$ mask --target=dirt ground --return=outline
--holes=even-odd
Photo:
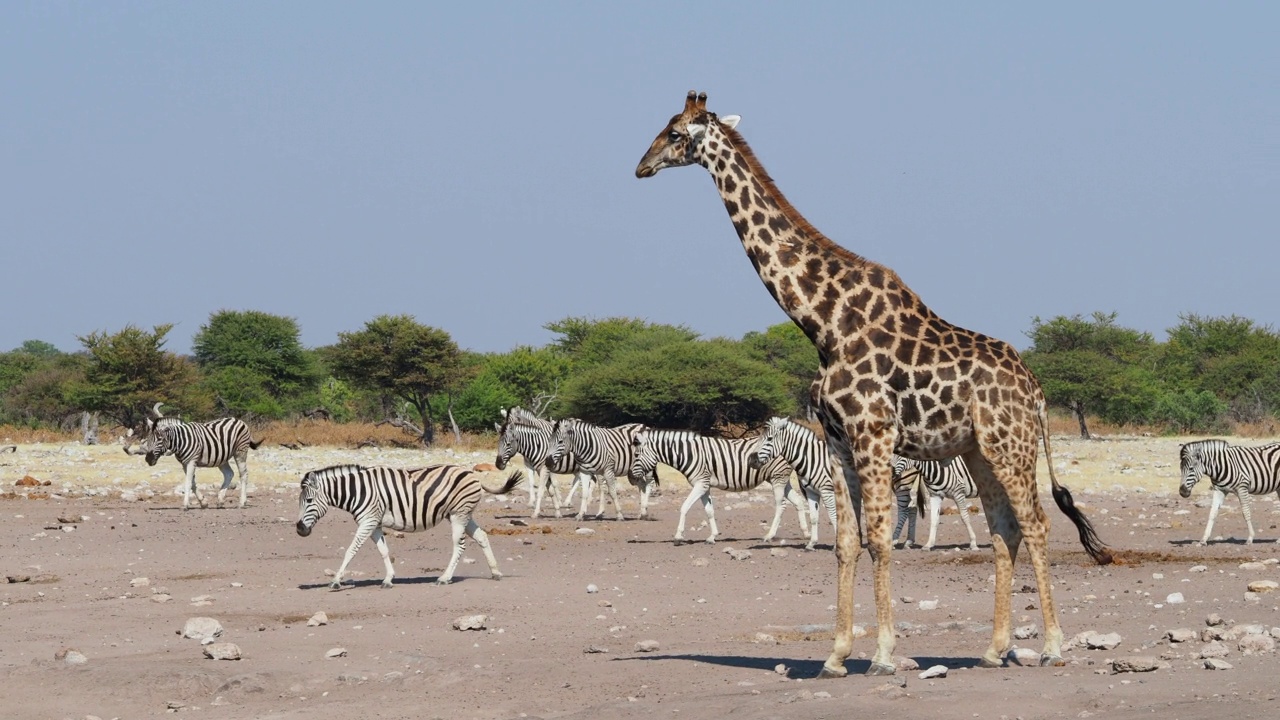
[[[1249,582],[1280,578],[1276,498],[1258,498],[1254,515],[1260,543],[1244,546],[1244,522],[1232,498],[1214,530],[1226,540],[1200,548],[1189,543],[1203,533],[1208,493],[1203,483],[1188,501],[1177,497],[1177,439],[1147,438],[1082,441],[1055,437],[1055,460],[1062,478],[1124,562],[1104,569],[1089,565],[1068,522],[1052,505],[1043,468],[1039,482],[1051,522],[1056,599],[1067,638],[1088,631],[1121,635],[1111,651],[1071,647],[1065,667],[976,668],[990,634],[993,568],[984,521],[977,521],[982,551],[960,550],[964,532],[955,514],[944,516],[939,551],[904,550],[893,553],[897,652],[921,666],[889,680],[864,676],[875,635],[856,639],[848,679],[813,680],[829,650],[835,598],[831,528],[823,524],[819,551],[805,553],[794,512],[785,515],[781,542],[766,546],[759,539],[771,514],[769,490],[716,497],[721,542],[674,546],[670,541],[687,484],[665,476],[653,522],[528,518],[525,489],[481,503],[477,519],[490,533],[504,579],[492,581],[476,546],[469,544],[454,585],[433,584],[449,556],[446,529],[388,538],[398,573],[394,589],[380,589],[381,561],[370,545],[352,563],[355,588],[330,592],[325,573],[336,569],[355,528],[349,514],[331,512],[308,539],[296,536],[297,483],[302,471],[338,462],[415,466],[431,461],[491,462],[488,453],[263,448],[250,456],[250,507],[183,511],[175,493],[181,468],[169,457],[153,468],[111,446],[33,445],[0,455],[0,548],[0,660],[0,716],[7,718],[134,718],[176,714],[210,718],[834,718],[838,717],[1033,718],[1246,718],[1274,716],[1279,662],[1264,638],[1280,634],[1280,592],[1247,593]],[[205,659],[200,641],[178,635],[189,617],[215,618],[243,655],[236,661]],[[1021,562],[1014,579],[1015,626],[1042,624],[1029,563]],[[1228,670],[1206,670],[1201,635],[1211,612],[1222,616]],[[858,564],[856,624],[874,626],[869,559]],[[1114,674],[1111,660],[1139,656],[1163,661],[1154,672]],[[455,618],[486,614],[485,630],[455,631]],[[691,539],[706,537],[703,512],[690,513]],[[919,679],[921,670],[940,663],[950,671],[945,678]],[[1190,629],[1196,638],[1176,645],[1165,637],[1173,629]],[[624,487],[624,511],[635,518],[638,495]],[[216,470],[201,470],[205,492],[220,477]],[[26,474],[50,485],[14,487]],[[306,625],[316,612],[327,613],[327,625]],[[1015,644],[1039,651],[1042,641],[1028,638]],[[751,554],[734,560],[729,548]]]

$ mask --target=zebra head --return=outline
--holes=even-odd
[[[778,448],[784,439],[782,434],[788,423],[786,418],[774,416],[768,421],[765,431],[757,439],[748,458],[748,466],[755,469],[761,468],[779,454]]]
[[[657,480],[656,471],[658,462],[657,454],[651,441],[649,430],[641,430],[632,437],[633,461],[629,474],[633,477],[645,479],[649,483]]]
[[[1204,451],[1207,443],[1220,441],[1204,441],[1184,444],[1180,446],[1180,466],[1182,478],[1179,488],[1179,495],[1184,498],[1190,497],[1193,488],[1199,479],[1200,475],[1204,473]]]
[[[160,458],[173,452],[171,430],[182,422],[178,417],[161,417],[154,420],[150,418],[145,419],[146,434],[141,441],[139,452],[144,455],[146,461],[149,466],[154,466]]]
[[[578,430],[580,421],[574,418],[567,418],[556,421],[552,429],[552,439],[549,456],[547,462],[551,464],[559,463],[568,453],[576,452],[575,444],[580,436]]]
[[[299,499],[299,517],[296,527],[297,535],[307,537],[316,523],[328,510],[328,498],[322,483],[332,468],[322,470],[310,471],[303,476],[301,483]]]
[[[499,434],[499,439],[495,466],[500,470],[504,470],[508,463],[517,452],[516,445],[511,428],[509,417],[504,415],[504,422],[500,424],[495,424]]]
[[[891,473],[892,480],[895,486],[900,486],[906,483],[908,479],[920,473],[921,469],[918,461],[900,455],[892,454]]]

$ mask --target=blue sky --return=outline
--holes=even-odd
[[[0,4],[0,239],[1,351],[33,338],[78,350],[77,335],[175,322],[168,348],[187,353],[191,337],[217,309],[256,310],[297,318],[306,346],[326,345],[381,313],[407,313],[450,332],[462,347],[492,352],[551,339],[543,324],[571,315],[636,317],[689,326],[707,336],[737,336],[786,320],[752,271],[705,170],[684,167],[637,181],[634,166],[690,88],[706,91],[712,111],[744,116],[739,128],[793,204],[832,239],[897,271],[937,313],[952,322],[1024,346],[1032,317],[1117,310],[1121,324],[1163,335],[1182,313],[1237,314],[1280,327],[1280,48],[1280,3],[766,3],[607,3],[37,2]]]

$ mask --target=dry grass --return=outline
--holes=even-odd
[[[420,444],[414,435],[386,424],[362,423],[349,423],[343,424],[302,419],[286,421],[274,421],[254,426],[252,436],[271,445],[324,446],[352,448],[369,445],[387,448],[420,448]],[[8,425],[0,425],[0,446],[10,444],[27,445],[39,443],[66,443],[79,441],[79,431],[65,432],[48,429],[37,429]],[[456,441],[451,431],[437,432],[435,447],[465,451],[493,449],[497,444],[494,434],[477,434],[463,433],[461,442]],[[117,426],[103,425],[99,432],[99,444],[114,444],[125,431]]]

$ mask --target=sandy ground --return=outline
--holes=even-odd
[[[1226,540],[1203,548],[1189,544],[1203,532],[1208,492],[1202,485],[1188,501],[1177,497],[1177,440],[1142,438],[1086,442],[1055,437],[1055,463],[1109,544],[1123,552],[1124,565],[1091,567],[1040,480],[1051,521],[1056,596],[1068,639],[1087,630],[1121,635],[1114,650],[1070,648],[1067,667],[978,669],[975,661],[989,641],[993,571],[984,522],[978,521],[982,551],[959,550],[964,531],[955,514],[944,516],[939,551],[895,551],[893,586],[901,656],[950,670],[946,678],[919,679],[920,670],[900,671],[894,681],[863,676],[874,639],[858,638],[846,680],[812,680],[829,651],[835,589],[830,527],[822,527],[820,550],[805,553],[793,511],[785,515],[781,542],[767,546],[758,541],[771,514],[769,490],[716,499],[721,542],[673,546],[670,540],[687,484],[669,477],[653,506],[656,522],[528,518],[525,490],[483,502],[476,519],[489,530],[505,579],[494,582],[473,543],[453,585],[434,585],[450,551],[444,528],[389,540],[398,575],[394,589],[380,590],[381,560],[370,546],[352,564],[356,586],[336,593],[327,589],[325,572],[337,568],[355,526],[346,513],[330,513],[308,539],[296,536],[296,484],[302,471],[337,462],[410,466],[432,461],[490,462],[489,454],[264,447],[251,456],[250,507],[183,511],[174,490],[181,470],[171,458],[152,468],[112,447],[33,445],[0,456],[0,544],[3,548],[0,591],[0,716],[7,718],[133,718],[175,714],[214,718],[733,718],[935,717],[940,718],[1237,718],[1274,716],[1280,659],[1254,631],[1280,635],[1280,592],[1247,594],[1249,582],[1280,578],[1276,499],[1259,498],[1254,515],[1260,543],[1244,546],[1244,520],[1230,499],[1215,532]],[[189,617],[216,618],[243,655],[239,661],[205,659],[199,641],[178,635]],[[1221,614],[1228,670],[1206,670],[1201,635],[1211,612]],[[855,623],[874,625],[869,561],[864,554],[857,581]],[[1031,587],[1014,595],[1015,625],[1040,625],[1039,599]],[[1113,674],[1111,660],[1139,656],[1163,661],[1154,672]],[[488,615],[485,631],[455,631],[456,617]],[[1018,566],[1013,587],[1034,586],[1028,562]],[[690,538],[706,537],[701,509],[693,510]],[[1165,634],[1179,628],[1194,630],[1195,640],[1173,644]],[[635,517],[639,498],[627,486],[623,510]],[[25,474],[51,484],[33,488],[14,487]],[[78,665],[57,657],[68,648],[88,658]],[[307,619],[322,610],[329,624],[308,627]],[[206,493],[220,473],[202,470]],[[657,644],[653,652],[636,651],[643,640]],[[1038,651],[1038,638],[1014,642]],[[752,553],[735,561],[726,548]]]

